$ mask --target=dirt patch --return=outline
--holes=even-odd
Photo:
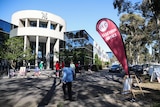
[[[139,77],[143,80],[142,81],[139,85],[141,86],[142,90],[143,90],[144,96],[143,96],[140,94],[137,95],[137,98],[144,101],[145,102],[150,102],[151,106],[154,107],[159,107],[160,105],[160,101],[159,103],[160,99],[160,83],[157,83],[159,82],[155,80],[154,82],[150,82],[150,76],[148,75],[142,75]]]

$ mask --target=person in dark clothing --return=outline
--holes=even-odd
[[[63,83],[62,87],[64,95],[64,99],[67,99],[67,94],[68,91],[68,98],[71,102],[73,100],[72,97],[72,87],[73,75],[73,71],[71,67],[70,66],[70,62],[69,61],[65,61],[65,67],[62,69],[63,75],[62,79]],[[66,93],[66,86],[67,87],[67,91]]]
[[[79,71],[79,64],[77,62],[75,65],[75,72],[78,73]]]

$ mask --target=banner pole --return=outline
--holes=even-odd
[[[127,60],[125,47],[122,39],[123,39],[121,34],[116,24],[110,19],[106,18],[103,18],[99,20],[96,25],[96,29],[97,31],[103,39],[108,46],[112,51],[118,60],[122,65],[122,66],[126,73],[127,74],[129,75],[128,65],[128,61]]]

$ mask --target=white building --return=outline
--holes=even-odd
[[[99,58],[102,62],[110,62],[109,56],[108,55],[96,41],[94,41],[94,59],[96,54],[97,54]]]
[[[30,46],[32,50],[36,55],[35,61],[34,62],[35,66],[38,66],[38,64],[41,60],[45,59],[46,69],[50,69],[57,60],[59,60],[59,58],[53,53],[58,52],[59,52],[60,42],[63,41],[64,41],[64,33],[66,30],[66,24],[64,20],[60,17],[58,16],[47,12],[35,10],[25,10],[23,11],[19,11],[13,14],[11,23],[12,23],[18,26],[18,28],[14,28],[10,33],[10,37],[21,36],[25,37],[24,38],[24,50],[28,47],[26,46]]]

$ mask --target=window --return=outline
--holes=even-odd
[[[23,27],[25,27],[25,21],[24,20],[20,20],[22,28]]]
[[[60,33],[61,31],[63,27],[64,26],[60,26],[59,29]]]
[[[1,20],[0,21],[0,30],[2,30],[4,32],[9,33],[12,28],[12,24],[9,23],[5,21]]]
[[[30,21],[30,26],[33,27],[37,27],[37,22],[35,21]]]
[[[51,29],[55,30],[57,26],[57,24],[51,24],[50,29]]]
[[[47,22],[41,22],[40,20],[39,27],[46,28],[47,28]]]

